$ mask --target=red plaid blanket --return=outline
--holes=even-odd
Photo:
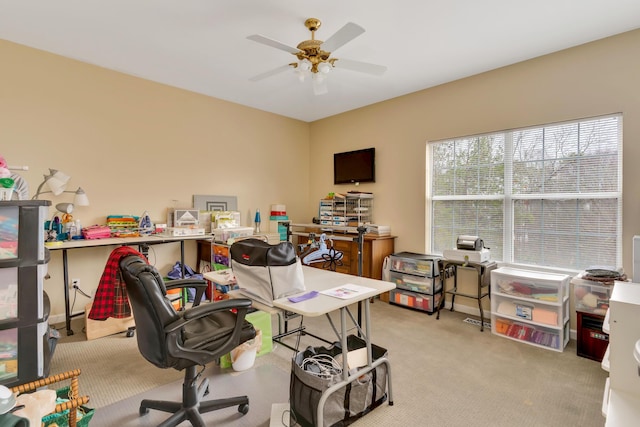
[[[119,318],[131,317],[131,310],[126,291],[126,286],[120,275],[119,263],[122,258],[129,255],[137,255],[146,260],[146,257],[136,250],[128,246],[121,246],[111,252],[106,264],[97,289],[92,307],[88,317],[94,320],[105,320],[110,317]]]

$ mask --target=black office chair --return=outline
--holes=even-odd
[[[249,409],[248,396],[241,396],[216,400],[200,401],[208,392],[208,379],[204,378],[198,386],[197,382],[206,364],[219,358],[240,344],[255,337],[255,328],[244,319],[252,301],[246,299],[231,299],[208,304],[198,305],[207,286],[206,281],[188,279],[175,281],[165,284],[156,269],[139,256],[131,255],[120,260],[120,268],[134,316],[138,349],[145,359],[160,368],[172,368],[185,371],[182,402],[175,402],[143,399],[140,405],[140,415],[145,415],[150,408],[174,414],[161,424],[162,427],[175,426],[187,419],[193,426],[204,427],[205,423],[200,414],[237,405],[239,413],[246,414]],[[196,287],[195,307],[176,312],[165,291],[177,287]]]

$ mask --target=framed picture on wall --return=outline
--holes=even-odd
[[[201,211],[237,211],[237,196],[199,195],[193,195],[193,207]]]

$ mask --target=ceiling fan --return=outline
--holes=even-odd
[[[386,70],[386,66],[379,65],[346,59],[331,57],[333,52],[366,31],[360,26],[350,22],[345,25],[325,41],[315,40],[315,33],[321,25],[321,20],[314,18],[310,18],[305,21],[305,26],[311,33],[311,39],[300,42],[296,47],[289,46],[273,39],[257,34],[246,37],[256,42],[279,49],[292,54],[297,57],[297,62],[290,63],[252,77],[250,81],[258,81],[293,68],[298,74],[299,79],[303,82],[308,74],[312,78],[314,93],[318,95],[327,93],[326,83],[324,77],[334,68],[340,68],[375,75],[382,75]]]

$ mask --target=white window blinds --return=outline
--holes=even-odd
[[[430,222],[432,253],[441,253],[445,249],[455,248],[457,236],[463,234],[479,235],[491,250],[492,259],[509,263],[581,270],[593,265],[619,266],[621,262],[621,196],[622,116],[614,115],[558,124],[514,130],[430,143],[430,196],[427,205],[431,207]]]

